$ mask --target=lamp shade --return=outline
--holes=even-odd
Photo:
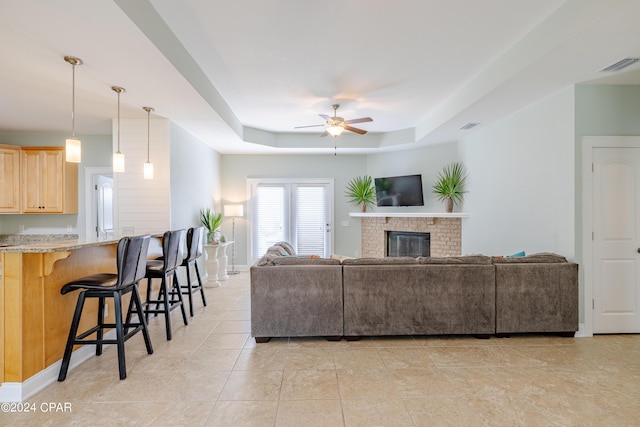
[[[339,136],[344,131],[344,127],[335,125],[327,128],[327,132],[331,135],[335,137]]]
[[[119,152],[113,153],[113,172],[120,173],[126,172],[125,171],[125,159],[124,154],[118,151]]]
[[[224,216],[231,217],[243,217],[243,205],[239,204],[235,204],[233,205],[224,205],[223,210],[224,208]]]
[[[154,175],[154,171],[153,164],[150,162],[148,161],[144,163],[144,179],[153,179]]]
[[[73,163],[81,163],[81,141],[75,138],[70,138],[66,140],[66,146],[65,150],[66,154],[66,161]]]

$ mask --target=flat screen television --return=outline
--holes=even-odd
[[[416,175],[400,176],[393,177],[375,178],[375,182],[377,206],[381,207],[386,206],[424,206],[421,174]]]

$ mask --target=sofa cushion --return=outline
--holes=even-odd
[[[278,259],[283,257],[278,253],[274,251],[269,251],[266,253],[258,260],[257,265],[259,266],[274,265],[273,260]]]
[[[447,257],[418,257],[416,261],[420,264],[491,264],[491,259],[489,256],[479,255],[468,255],[464,256],[455,257],[457,256]]]
[[[410,264],[416,264],[416,259],[412,257],[396,257],[374,258],[367,258],[360,258],[346,259],[342,261],[342,265],[387,265]]]
[[[284,249],[287,254],[291,256],[295,256],[297,255],[294,249],[291,245],[291,244],[285,241],[278,241],[280,242],[276,242],[273,246],[278,246]]]
[[[545,253],[537,253],[522,257],[509,258],[501,257],[492,257],[491,259],[492,263],[496,264],[519,263],[565,263],[569,261],[563,256],[553,253],[543,252]]]
[[[286,257],[278,257],[273,260],[273,265],[336,265],[340,265],[340,260],[322,258],[300,257],[284,256]]]

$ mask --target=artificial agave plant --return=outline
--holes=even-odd
[[[466,169],[463,163],[459,162],[455,162],[445,166],[438,176],[432,188],[434,193],[439,201],[446,201],[446,212],[452,212],[454,204],[457,205],[461,204],[464,198],[466,182],[468,177]]]
[[[353,178],[348,184],[345,191],[345,195],[350,203],[352,203],[361,206],[362,212],[365,212],[367,207],[371,207],[375,206],[376,200],[376,193],[372,178],[369,176],[361,176]]]

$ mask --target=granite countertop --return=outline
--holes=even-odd
[[[0,252],[38,253],[64,251],[78,249],[90,246],[97,246],[113,244],[118,242],[119,238],[89,239],[79,239],[75,239],[33,242],[26,242],[12,243],[0,242]]]

